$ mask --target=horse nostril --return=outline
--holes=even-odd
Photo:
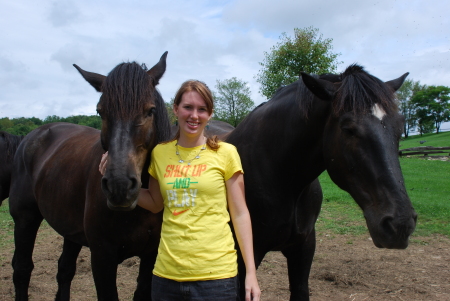
[[[384,231],[388,233],[394,234],[397,232],[395,227],[392,222],[393,222],[393,218],[391,217],[386,217],[382,219],[381,226]]]
[[[130,180],[128,188],[130,190],[135,190],[137,188],[138,184],[137,178],[133,177],[131,177]]]
[[[101,181],[101,186],[103,190],[109,191],[108,184],[108,179],[105,177],[103,177]]]

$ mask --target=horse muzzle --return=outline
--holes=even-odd
[[[140,190],[141,184],[137,177],[123,177],[119,179],[112,179],[105,176],[102,179],[101,184],[102,190],[105,195],[107,199],[107,205],[109,209],[116,211],[128,211],[132,210],[136,207]]]
[[[391,216],[385,216],[380,219],[378,223],[371,223],[369,219],[366,218],[368,228],[373,241],[374,245],[379,248],[396,249],[404,249],[408,247],[410,235],[414,232],[416,225],[417,215],[413,209],[410,217],[399,218],[395,218]]]

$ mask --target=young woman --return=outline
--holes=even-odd
[[[161,237],[157,258],[153,272],[152,300],[204,300],[225,301],[238,299],[237,256],[231,230],[229,226],[230,216],[246,268],[246,278],[245,282],[246,300],[260,300],[260,291],[257,280],[253,252],[253,242],[250,216],[245,201],[243,172],[239,156],[235,147],[216,138],[206,138],[203,133],[213,113],[213,102],[212,93],[206,85],[199,81],[191,80],[182,84],[174,100],[173,110],[178,120],[179,131],[173,141],[157,145],[152,152],[151,159],[149,189],[141,189],[137,205],[156,213],[164,209]],[[100,172],[105,173],[107,155],[103,155],[100,165]]]

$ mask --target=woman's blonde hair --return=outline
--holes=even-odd
[[[183,83],[177,92],[174,99],[173,104],[178,106],[181,102],[183,94],[187,92],[195,91],[200,95],[205,102],[208,114],[212,115],[214,107],[213,95],[211,91],[207,85],[203,82],[196,80],[188,80]],[[211,137],[207,137],[206,145],[213,150],[217,150],[219,147],[219,140],[216,135]],[[180,135],[180,129],[178,129],[177,133],[172,141],[179,139]]]

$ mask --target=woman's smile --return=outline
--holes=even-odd
[[[208,111],[207,106],[205,102],[199,93],[195,91],[184,92],[179,105],[174,105],[174,112],[178,119],[178,123],[180,128],[181,137],[189,138],[193,142],[197,140],[202,143],[203,139],[199,139],[204,136],[203,132],[211,116]]]

